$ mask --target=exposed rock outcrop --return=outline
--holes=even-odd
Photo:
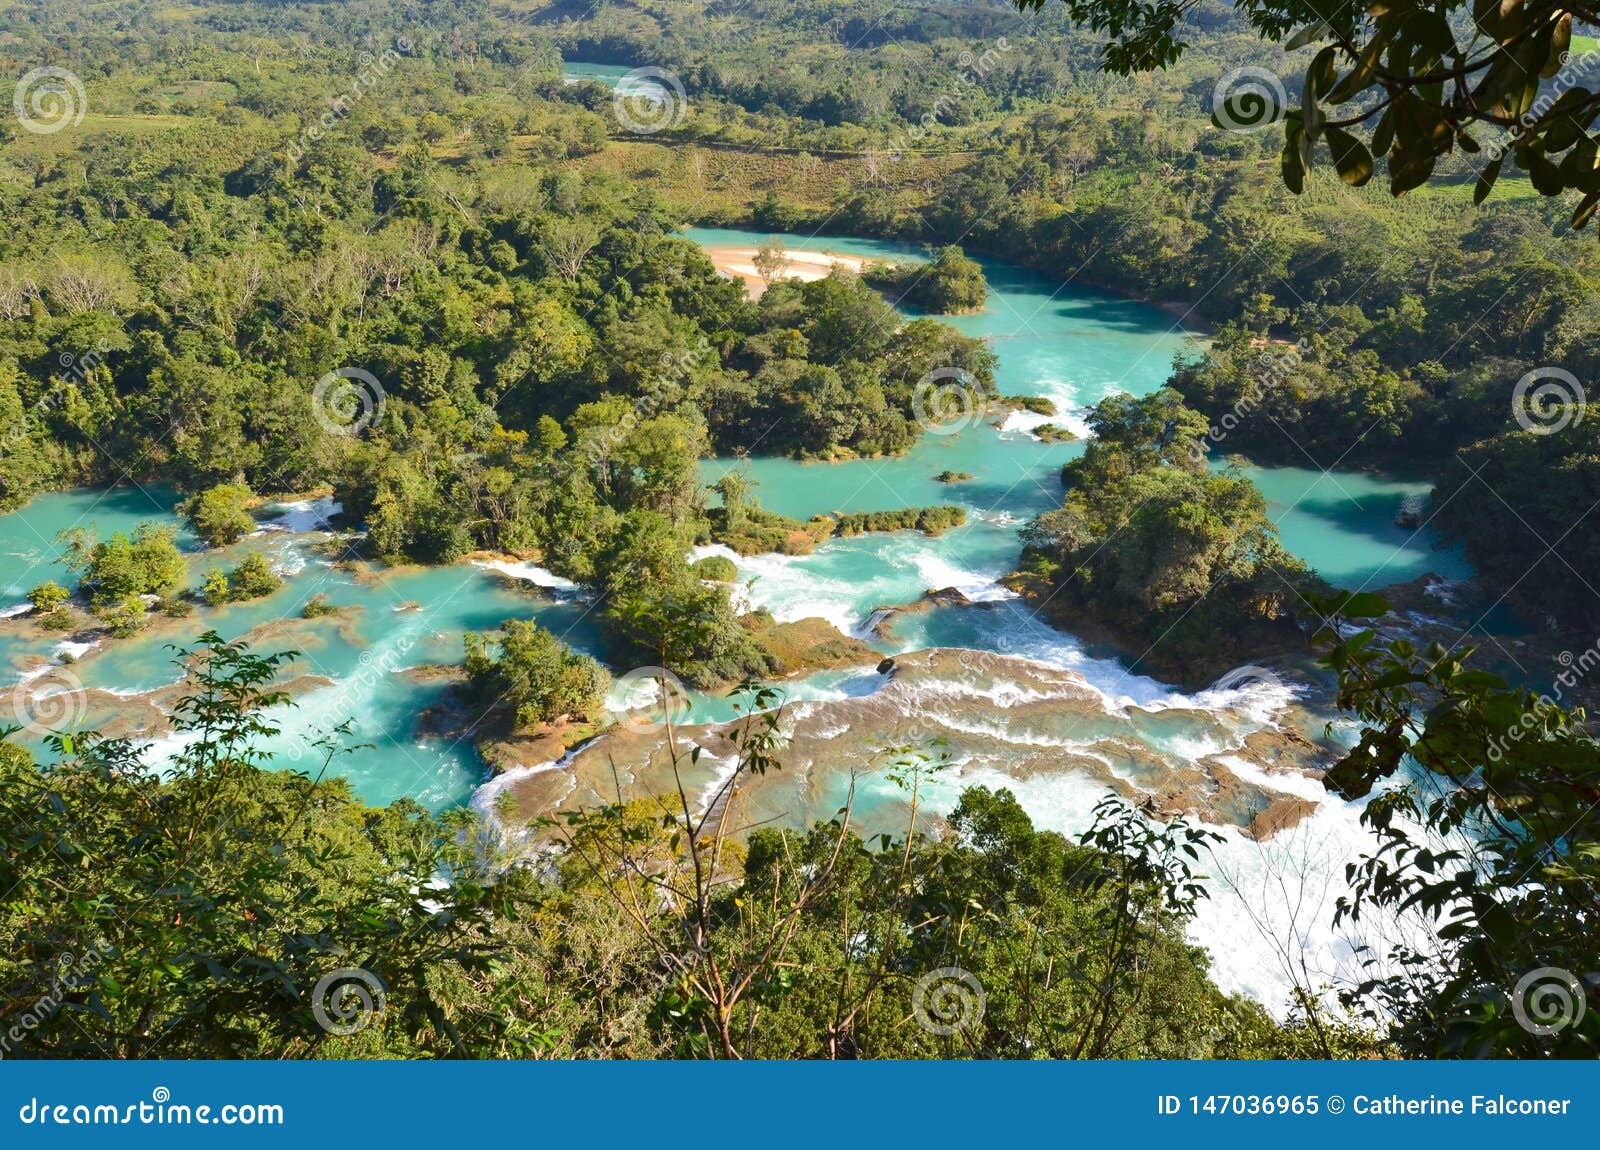
[[[938,648],[898,655],[879,664],[884,683],[870,694],[837,700],[792,702],[782,713],[781,768],[743,785],[735,821],[740,827],[775,821],[793,825],[834,817],[854,782],[859,824],[877,830],[903,828],[906,800],[883,775],[894,754],[872,755],[872,747],[912,747],[950,759],[940,783],[1004,785],[1056,779],[1065,795],[1115,791],[1161,818],[1182,814],[1262,838],[1297,822],[1318,805],[1306,795],[1329,756],[1314,742],[1290,731],[1243,730],[1240,716],[1181,706],[1117,707],[1074,671],[981,651]],[[548,812],[553,795],[562,807],[615,802],[619,780],[627,798],[668,792],[674,782],[664,729],[619,725],[580,750],[566,763],[512,781],[505,791],[522,817]],[[725,724],[697,723],[691,711],[675,726],[680,772],[690,794],[705,802],[734,767],[736,750]],[[1198,759],[1176,749],[1200,741],[1228,749]]]

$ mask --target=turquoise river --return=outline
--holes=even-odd
[[[293,670],[327,680],[275,716],[283,729],[274,748],[285,764],[310,771],[321,765],[312,741],[348,721],[356,748],[334,766],[372,803],[409,795],[434,810],[467,803],[486,777],[471,743],[417,735],[414,721],[445,689],[407,668],[461,661],[463,632],[492,629],[508,618],[536,618],[578,648],[602,655],[589,601],[554,576],[526,564],[353,571],[330,560],[327,501],[276,505],[258,513],[260,531],[229,551],[205,553],[185,534],[193,583],[249,547],[264,549],[285,578],[284,588],[264,600],[197,612],[122,641],[95,642],[39,634],[17,622],[0,621],[0,663],[11,683],[69,668],[97,704],[169,685],[179,678],[169,647],[213,627],[229,638],[253,632],[300,654]],[[1016,565],[1020,525],[1060,501],[1059,467],[1082,443],[1046,444],[1030,433],[1044,418],[997,411],[950,434],[927,434],[905,457],[824,464],[760,457],[748,465],[763,505],[798,518],[829,511],[862,511],[955,501],[969,509],[968,524],[936,539],[908,532],[830,541],[808,556],[740,559],[741,595],[784,620],[820,616],[863,638],[876,609],[915,601],[928,589],[955,587],[987,609],[945,607],[897,619],[892,639],[871,639],[884,654],[935,646],[1000,652],[1076,671],[1104,694],[1109,704],[1225,709],[1239,700],[1185,695],[1037,620],[996,581]],[[1010,264],[983,260],[992,292],[984,311],[948,321],[992,344],[1002,393],[1048,397],[1059,410],[1053,421],[1082,432],[1086,407],[1111,392],[1147,393],[1163,384],[1175,356],[1198,354],[1200,344],[1162,310],[1048,279]],[[1394,523],[1400,508],[1426,498],[1427,483],[1291,468],[1247,468],[1265,494],[1286,545],[1335,583],[1374,587],[1417,579],[1427,571],[1454,579],[1470,574],[1461,555]],[[48,494],[0,520],[0,610],[17,616],[28,588],[48,578],[67,583],[55,538],[62,529],[126,530],[147,519],[177,523],[172,489],[128,487]],[[1245,904],[1271,850],[1300,861],[1314,851],[1330,869],[1343,864],[1362,840],[1354,808],[1319,798],[1320,809],[1301,834],[1258,845],[1231,839],[1227,864],[1217,868]],[[1262,955],[1230,945],[1251,921],[1219,900],[1196,926],[1196,938],[1213,946],[1223,984],[1275,1000],[1284,979],[1252,972]],[[917,250],[879,241],[696,228],[686,234],[708,250],[748,248],[777,237],[789,248],[875,258],[922,258]],[[1086,791],[1060,778],[1018,780],[1017,791],[1036,818],[1067,831],[1080,831]],[[784,684],[792,699],[828,700],[869,693],[882,678],[866,666]],[[315,620],[299,618],[306,601],[318,593],[353,611]],[[1323,924],[1311,941],[1338,964],[1350,948]],[[694,721],[731,717],[726,701],[695,695]],[[945,469],[973,474],[972,481],[946,486],[933,478]],[[703,466],[707,483],[730,463],[712,459]],[[153,761],[170,752],[170,737],[151,743]]]

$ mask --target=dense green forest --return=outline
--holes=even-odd
[[[825,6],[799,6],[782,25],[752,21],[715,68],[694,57],[671,9],[614,5],[580,25],[553,8],[504,19],[470,5],[428,5],[403,18],[379,3],[283,11],[239,4],[197,17],[108,27],[69,7],[15,11],[9,60],[52,59],[49,32],[81,32],[93,97],[72,133],[31,134],[7,122],[5,209],[18,226],[0,242],[0,405],[24,431],[0,464],[0,502],[10,507],[43,487],[163,472],[193,489],[241,480],[260,492],[332,483],[378,553],[438,561],[477,546],[528,548],[559,535],[565,571],[591,578],[609,513],[677,507],[686,499],[686,460],[707,447],[832,456],[900,451],[913,437],[911,386],[932,365],[982,370],[982,350],[939,328],[897,331],[873,294],[845,284],[788,289],[753,309],[670,229],[688,217],[947,241],[1152,300],[1184,300],[1192,316],[1225,324],[1202,363],[1183,366],[1173,383],[1213,424],[1237,416],[1208,446],[1270,462],[1440,463],[1475,444],[1494,458],[1515,530],[1482,530],[1441,497],[1439,524],[1460,534],[1487,574],[1537,567],[1537,577],[1502,580],[1513,602],[1572,627],[1592,622],[1592,598],[1558,573],[1593,569],[1585,534],[1547,530],[1586,511],[1581,482],[1543,490],[1511,397],[1527,372],[1560,369],[1586,380],[1600,364],[1593,245],[1563,241],[1562,209],[1508,178],[1480,209],[1463,174],[1401,200],[1315,173],[1300,197],[1281,187],[1271,133],[1219,133],[1203,117],[1200,74],[1264,52],[1222,12],[1195,18],[1206,34],[1176,73],[1118,79],[1091,67],[1098,47],[1047,11],[1022,21],[997,9],[938,10],[914,37],[856,29]],[[602,85],[559,83],[560,52],[679,68],[689,104],[681,126],[645,136],[618,129]],[[917,86],[940,82],[937,67],[906,75],[901,54],[990,44],[1008,40],[983,75],[952,66],[932,119]],[[1593,453],[1594,422],[1577,420],[1536,448],[1579,469]],[[362,379],[323,383],[333,426],[305,422],[317,381],[357,366],[381,383],[382,410]],[[660,425],[683,450],[621,473]],[[592,442],[622,400],[646,431]],[[507,478],[554,462],[571,476],[531,486]],[[855,130],[854,144],[801,135],[842,126]],[[825,93],[849,89],[856,104],[829,111]],[[316,112],[337,97],[339,113],[324,132]],[[828,149],[858,153],[841,168]]]
[[[1218,72],[1246,65],[1300,74],[1222,4],[1188,9],[1188,51],[1161,74],[1103,72],[1106,39],[1050,5],[1024,15],[1002,4],[851,7],[799,0],[697,10],[646,0],[583,10],[559,3],[210,3],[161,12],[74,1],[0,7],[7,77],[37,76],[0,129],[0,511],[52,489],[161,479],[179,486],[184,519],[207,546],[237,544],[261,495],[331,491],[352,528],[338,559],[443,564],[480,550],[532,557],[591,596],[618,663],[667,667],[692,686],[748,692],[727,793],[778,765],[780,655],[735,603],[730,560],[687,558],[695,544],[797,554],[836,534],[960,528],[965,510],[944,505],[796,520],[766,510],[733,470],[708,490],[699,463],[713,453],[835,460],[902,454],[921,437],[919,386],[935,371],[957,371],[986,401],[996,397],[994,353],[938,317],[982,306],[975,252],[1161,304],[1215,336],[1149,398],[1110,397],[1088,415],[1094,439],[1062,473],[1062,506],[1027,525],[1015,586],[1171,667],[1315,644],[1360,739],[1328,781],[1365,808],[1382,848],[1352,868],[1342,918],[1421,908],[1435,918],[1430,950],[1343,992],[1342,1013],[1307,994],[1284,1021],[1218,988],[1183,930],[1199,904],[1204,829],[1107,800],[1081,841],[1036,828],[1010,791],[968,788],[941,826],[870,835],[851,818],[735,834],[723,801],[699,808],[683,790],[547,819],[531,866],[472,813],[363,805],[340,777],[336,743],[311,773],[281,769],[263,749],[287,656],[206,634],[178,654],[188,676],[175,724],[192,738],[164,773],[125,740],[59,731],[43,763],[14,741],[0,745],[0,1019],[24,1028],[6,1057],[1143,1057],[1594,1056],[1600,1009],[1552,1037],[1517,1026],[1500,996],[1531,966],[1594,969],[1595,745],[1584,715],[1474,668],[1469,651],[1421,650],[1369,627],[1383,603],[1333,592],[1282,547],[1259,490],[1222,460],[1427,468],[1440,476],[1430,521],[1464,543],[1488,591],[1587,647],[1600,614],[1600,545],[1583,520],[1600,500],[1600,423],[1567,403],[1528,405],[1528,378],[1591,381],[1600,369],[1600,258],[1536,157],[1475,206],[1476,168],[1442,153],[1402,200],[1321,163],[1285,185],[1280,134],[1218,130],[1207,106]],[[74,583],[30,592],[41,626],[134,634],[149,616],[270,595],[277,577],[255,551],[191,587],[170,531],[63,539]],[[467,639],[463,692],[525,726],[595,719],[610,681],[604,667],[529,622]],[[883,236],[930,245],[932,274],[890,268],[774,282],[754,301],[676,230],[688,221]],[[605,84],[561,81],[563,58],[666,69],[683,103],[659,130],[630,130]],[[943,765],[938,747],[861,748],[916,805]],[[891,298],[934,314],[903,322]]]
[[[327,743],[317,772],[274,770],[258,749],[283,653],[263,655],[209,633],[179,659],[200,658],[176,721],[196,738],[158,775],[126,741],[58,736],[48,771],[12,745],[0,756],[6,988],[9,1057],[856,1057],[1256,1058],[1496,1055],[1594,1057],[1594,1015],[1549,1034],[1528,1030],[1489,989],[1507,986],[1531,962],[1579,967],[1593,955],[1594,741],[1560,708],[1432,651],[1370,646],[1371,630],[1329,634],[1326,659],[1368,732],[1328,781],[1353,798],[1396,770],[1407,745],[1457,788],[1398,787],[1373,800],[1368,817],[1386,845],[1363,863],[1340,916],[1374,915],[1417,901],[1438,910],[1444,929],[1400,970],[1344,992],[1354,1022],[1334,1018],[1312,997],[1284,1024],[1208,982],[1205,955],[1183,940],[1182,927],[1204,895],[1194,861],[1210,833],[1179,818],[1154,826],[1124,801],[1108,797],[1080,843],[1035,828],[1009,791],[967,789],[938,838],[910,830],[863,839],[847,805],[827,824],[735,835],[728,801],[746,779],[780,769],[777,696],[755,688],[734,734],[738,767],[700,814],[684,790],[553,817],[546,866],[502,865],[496,841],[465,811],[436,818],[411,802],[366,808],[337,776],[338,742]],[[947,764],[915,747],[878,750],[912,804]],[[1323,603],[1331,618],[1359,622],[1383,607],[1346,596]],[[494,678],[508,659],[478,651],[474,675]],[[1466,821],[1487,823],[1467,854],[1456,830]],[[568,668],[562,690],[592,691],[582,668]],[[1538,718],[1528,743],[1504,738],[1528,714]],[[1441,701],[1423,717],[1418,692]]]
[[[1220,653],[1230,665],[1300,638],[1293,621],[1306,597],[1324,589],[1303,563],[1283,549],[1259,491],[1235,473],[1208,471],[1202,446],[1205,421],[1168,388],[1138,401],[1114,395],[1097,406],[1088,420],[1094,435],[1083,455],[1064,466],[1063,483],[1069,490],[1062,509],[1040,516],[1026,527],[1022,585],[1037,579],[1050,588],[1049,601],[1064,618],[1083,613],[1112,623],[1119,634],[1135,635],[1152,649],[1147,659],[1181,677],[1183,667],[1208,662]]]
[[[1359,1036],[1276,1026],[1257,1005],[1218,994],[1179,929],[1193,900],[1183,848],[1199,832],[1179,824],[1153,835],[1132,810],[1107,810],[1100,850],[1035,830],[1010,795],[971,790],[951,819],[961,837],[942,843],[917,836],[868,846],[844,820],[804,832],[766,830],[734,843],[717,824],[695,824],[689,850],[666,798],[575,815],[558,829],[567,847],[552,869],[486,870],[475,832],[458,818],[435,820],[410,803],[364,809],[340,780],[261,770],[250,748],[261,727],[247,709],[261,702],[277,661],[212,639],[205,670],[181,711],[200,738],[167,782],[133,770],[129,746],[86,742],[45,776],[17,756],[5,757],[4,822],[32,832],[6,841],[7,928],[17,941],[0,966],[6,993],[29,1006],[49,992],[62,955],[80,956],[67,1009],[49,1011],[15,1054],[117,1057],[494,1056],[925,1057],[968,1053],[1058,1057],[1295,1055],[1328,1040],[1360,1049]],[[960,966],[996,989],[982,1009],[952,1005],[943,1033],[909,1023],[922,969]],[[347,1036],[319,1029],[314,1011],[331,1008],[305,991],[333,963],[368,995]],[[743,771],[769,770],[769,719],[748,725],[740,747]],[[38,919],[63,882],[82,896]],[[935,765],[911,756],[901,766],[909,787]],[[1162,978],[1162,994],[1145,992],[1149,973]],[[1079,940],[1092,934],[1108,941],[1085,952]]]

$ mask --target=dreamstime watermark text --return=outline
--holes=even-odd
[[[1600,52],[1591,51],[1573,55],[1563,54],[1561,65],[1549,90],[1540,92],[1532,106],[1507,128],[1502,136],[1483,147],[1482,154],[1487,162],[1493,162],[1504,158],[1531,129],[1550,111],[1566,92],[1576,88],[1600,67]]]
[[[107,956],[92,947],[80,956],[66,951],[56,961],[56,971],[48,991],[26,1006],[0,1036],[0,1058],[11,1057],[20,1046],[25,1044],[28,1036],[55,1016],[68,996],[86,989],[94,980],[94,973]]]
[[[36,429],[48,415],[63,403],[71,390],[83,388],[91,372],[100,365],[111,348],[109,341],[101,340],[79,356],[67,351],[57,358],[62,370],[51,377],[51,385],[28,409],[21,420],[7,427],[0,436],[0,456],[17,445]]]
[[[1262,351],[1257,358],[1257,371],[1252,375],[1249,387],[1219,419],[1208,427],[1204,443],[1193,443],[1188,450],[1196,463],[1203,460],[1208,446],[1217,447],[1260,405],[1267,394],[1294,378],[1311,348],[1309,340],[1304,337],[1281,350]]]
[[[358,58],[358,70],[347,89],[330,99],[328,107],[306,125],[287,150],[287,157],[291,164],[298,164],[312,145],[321,141],[349,116],[353,108],[367,100],[381,81],[387,78],[404,53],[410,50],[411,41],[402,36],[396,40],[396,45],[375,56],[369,52],[362,52]]]
[[[970,51],[963,51],[957,59],[958,66],[950,82],[935,95],[930,106],[907,130],[897,133],[882,153],[894,163],[935,130],[943,117],[953,108],[965,101],[971,89],[989,76],[1013,46],[1004,36],[997,38],[991,46],[976,54]]]
[[[1538,696],[1530,706],[1524,710],[1517,722],[1511,725],[1501,734],[1490,738],[1487,755],[1491,762],[1499,763],[1511,747],[1529,737],[1538,738],[1545,719],[1550,713],[1560,710],[1565,695],[1600,666],[1600,639],[1576,656],[1570,651],[1561,651],[1556,660],[1565,669],[1552,681],[1551,690]]]
[[[94,1126],[285,1125],[284,1106],[276,1103],[234,1103],[193,1105],[172,1102],[170,1089],[157,1085],[149,1098],[124,1105],[103,1102],[63,1103],[32,1097],[18,1109],[19,1122],[32,1126]]]

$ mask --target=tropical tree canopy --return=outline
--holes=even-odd
[[[1457,0],[1426,4],[1406,0],[1337,7],[1296,0],[1236,0],[1234,6],[1260,35],[1292,52],[1309,49],[1297,109],[1264,69],[1238,69],[1218,85],[1213,113],[1224,127],[1239,112],[1255,121],[1283,119],[1282,177],[1297,194],[1313,164],[1331,162],[1344,182],[1361,186],[1373,177],[1377,156],[1383,159],[1395,196],[1429,182],[1441,157],[1460,151],[1477,172],[1476,200],[1489,195],[1508,157],[1543,196],[1578,192],[1572,223],[1582,227],[1600,204],[1600,148],[1589,132],[1600,110],[1600,92],[1583,86],[1600,61],[1598,52],[1572,53],[1573,28],[1597,22],[1594,7],[1553,0]],[[1117,75],[1167,67],[1185,50],[1181,26],[1194,0],[1063,0],[1073,19],[1110,36],[1103,50],[1104,67]],[[1048,0],[1016,0],[1019,9],[1041,9]]]

